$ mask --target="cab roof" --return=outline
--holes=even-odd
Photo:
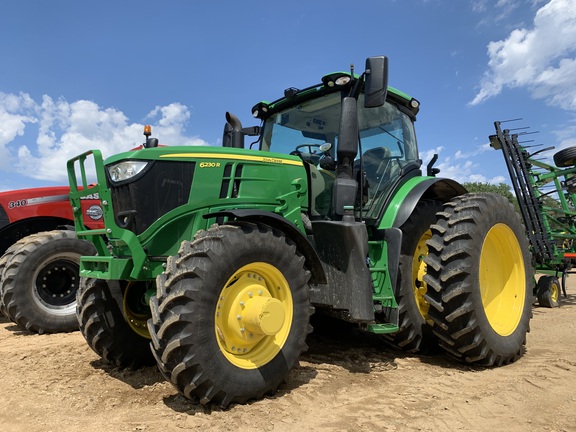
[[[342,91],[350,90],[363,77],[347,72],[338,71],[322,76],[321,83],[305,88],[301,90],[293,87],[286,89],[283,97],[272,102],[262,101],[256,104],[252,109],[253,116],[264,120],[275,113],[294,105],[332,93]],[[414,118],[419,110],[419,102],[407,94],[393,87],[388,85],[387,100],[393,102],[402,107]],[[360,82],[361,88],[363,92],[363,82]]]

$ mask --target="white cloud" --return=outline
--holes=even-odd
[[[435,154],[440,154],[444,149],[443,145],[435,148],[421,152],[420,153],[420,158],[426,166]]]
[[[511,17],[517,10],[526,6],[527,0],[499,0],[495,2],[492,0],[471,0],[471,8],[473,12],[481,14],[484,16],[478,24],[479,27],[494,26],[495,24],[499,24]],[[531,4],[533,8],[536,4],[544,0],[532,0]]]
[[[576,0],[551,0],[536,12],[532,29],[522,28],[513,30],[507,39],[488,43],[489,67],[481,82],[480,89],[471,104],[478,104],[501,93],[504,88],[524,87],[530,90],[533,97],[544,99],[548,103],[558,105],[565,109],[576,110]]]
[[[440,156],[434,167],[440,169],[439,177],[452,179],[460,183],[475,182],[494,184],[505,183],[508,179],[504,176],[500,175],[490,178],[477,172],[481,168],[481,164],[474,162],[476,160],[475,156],[485,152],[489,149],[493,151],[489,144],[485,144],[475,148],[469,153],[464,153],[458,149],[453,156],[449,156],[440,155],[445,147],[439,147],[419,153],[423,163],[424,168],[436,153]]]
[[[486,0],[476,0],[471,2],[473,12],[474,11],[475,12],[482,13],[487,9]]]
[[[15,171],[25,176],[33,178],[67,183],[66,160],[91,149],[100,149],[105,157],[138,146],[144,141],[143,132],[143,124],[130,122],[124,113],[114,108],[102,108],[92,101],[80,100],[71,103],[62,98],[55,100],[45,94],[39,104],[26,94],[13,95],[0,93],[0,168]],[[154,108],[145,119],[153,126],[154,136],[161,137],[163,143],[174,145],[208,145],[201,138],[185,136],[185,126],[191,117],[188,107],[178,103],[168,105]],[[15,148],[14,142],[17,137],[28,136],[34,132],[26,131],[27,124],[38,124],[38,130],[34,145],[33,138]]]
[[[572,119],[571,121],[562,127],[553,132],[557,139],[557,143],[553,151],[549,152],[545,155],[549,158],[552,165],[552,155],[557,152],[563,149],[576,146],[576,119]]]
[[[491,178],[477,172],[479,171],[480,165],[469,160],[464,162],[460,161],[455,164],[449,156],[435,165],[435,167],[440,169],[440,177],[452,179],[460,183],[474,182],[494,184],[505,183],[508,179],[507,177],[500,175],[495,176]]]
[[[146,119],[151,120],[157,119],[156,122],[158,126],[154,129],[156,135],[162,137],[162,142],[174,145],[207,145],[205,141],[197,137],[186,137],[184,134],[185,130],[185,126],[190,118],[190,113],[187,107],[179,103],[173,103],[166,106],[158,106],[146,116]]]
[[[18,136],[22,136],[25,131],[26,125],[30,123],[36,123],[38,120],[35,115],[35,105],[30,97],[24,93],[19,95],[0,93],[0,168],[4,170],[9,170],[14,160],[7,146]]]

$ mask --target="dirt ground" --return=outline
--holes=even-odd
[[[98,432],[207,430],[318,431],[576,431],[576,275],[569,279],[568,296],[559,310],[535,307],[525,355],[517,362],[501,368],[487,369],[462,365],[441,354],[430,356],[405,355],[383,344],[377,336],[358,332],[352,328],[321,321],[309,340],[310,350],[303,356],[299,367],[291,372],[289,380],[275,396],[246,405],[233,405],[226,410],[198,405],[180,396],[155,368],[133,371],[121,371],[104,365],[88,347],[80,333],[37,335],[22,331],[4,318],[0,319],[0,426],[5,432],[94,431]]]

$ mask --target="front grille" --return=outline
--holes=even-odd
[[[134,180],[116,185],[108,179],[111,191],[112,200],[116,222],[119,226],[130,230],[136,234],[141,234],[156,220],[168,212],[188,202],[195,166],[195,162],[157,161],[152,161],[150,166],[146,168],[145,172],[137,176]]]

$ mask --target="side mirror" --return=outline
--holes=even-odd
[[[388,75],[388,59],[384,56],[378,56],[376,57],[371,57],[366,59],[365,79],[365,87],[364,91],[365,95],[365,99],[364,106],[367,108],[373,108],[381,106],[385,103],[387,91]]]

